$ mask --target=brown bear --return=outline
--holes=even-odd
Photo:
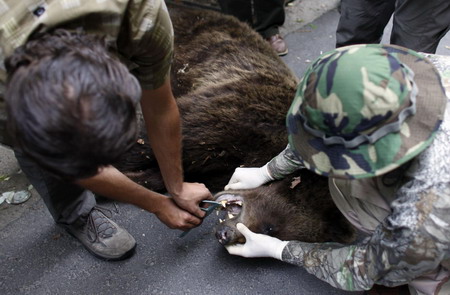
[[[285,117],[295,93],[298,79],[265,41],[247,25],[230,16],[226,16],[212,11],[170,8],[170,12],[174,27],[175,37],[174,61],[172,67],[172,85],[182,119],[183,146],[183,165],[186,181],[204,182],[211,191],[221,191],[237,166],[261,166],[285,148],[287,141]],[[302,184],[291,190],[291,180],[276,182],[260,188],[239,193],[243,199],[244,207],[237,218],[229,219],[218,228],[217,235],[220,242],[225,244],[237,241],[242,237],[233,229],[238,219],[255,231],[269,234],[279,238],[317,242],[330,240],[344,242],[351,240],[353,232],[349,224],[345,222],[330,199],[325,180],[306,171],[302,171]],[[155,159],[147,142],[143,128],[142,134],[134,146],[116,166],[133,180],[153,190],[164,191],[164,185]],[[232,202],[227,208],[237,207]]]
[[[284,148],[287,142],[287,134],[285,124],[285,117],[296,90],[297,78],[263,39],[247,25],[230,16],[226,16],[212,11],[200,10],[170,9],[175,33],[175,46],[174,59],[171,72],[173,92],[176,97],[182,120],[183,146],[183,163],[186,181],[204,182],[211,191],[221,190],[238,166],[261,166]],[[126,154],[116,166],[136,181],[154,190],[165,190],[155,159],[147,143],[144,132],[131,151]]]

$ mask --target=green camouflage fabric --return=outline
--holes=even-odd
[[[449,287],[445,282],[449,279],[450,255],[450,104],[446,104],[444,118],[431,144],[414,159],[405,174],[404,184],[395,192],[394,199],[390,205],[390,212],[368,237],[357,243],[350,245],[331,243],[314,244],[295,241],[290,241],[283,250],[282,257],[283,261],[304,267],[308,272],[338,288],[351,291],[368,290],[375,284],[390,286],[409,284],[413,287],[416,280],[426,274],[437,272],[441,275],[432,279],[445,285],[430,291],[415,289],[420,294],[450,294]],[[450,93],[450,56],[436,56],[428,56],[441,73],[446,93]],[[278,171],[291,170],[293,162],[277,161],[277,163],[289,163],[287,167],[277,167]],[[286,150],[276,157],[286,157]],[[434,86],[439,88],[440,84]]]
[[[163,0],[29,0],[25,1],[13,0],[0,0],[0,143],[9,143],[6,137],[5,124],[6,116],[3,96],[6,80],[6,72],[3,62],[5,58],[13,53],[14,49],[24,44],[33,33],[42,32],[57,28],[64,28],[70,30],[81,30],[89,34],[97,34],[105,37],[116,50],[120,59],[136,77],[144,89],[155,89],[161,86],[168,77],[173,53],[173,30],[167,8]]]
[[[284,150],[276,157],[275,157],[268,162],[267,165],[268,172],[273,179],[282,179],[286,176],[294,172],[299,169],[305,168],[302,163],[294,153],[289,143]]]
[[[429,145],[442,121],[446,101],[439,74],[432,64],[419,53],[397,46],[389,45],[369,44],[343,47],[324,54],[311,65],[300,83],[295,97],[287,116],[289,143],[305,167],[321,175],[342,178],[365,178],[383,174],[412,159]]]

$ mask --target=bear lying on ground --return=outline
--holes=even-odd
[[[233,17],[210,11],[172,8],[170,12],[175,32],[175,48],[171,76],[173,89],[181,115],[183,140],[183,167],[186,181],[202,182],[212,191],[222,190],[230,178],[235,168],[241,166],[260,167],[286,147],[287,133],[285,125],[285,116],[294,97],[298,80],[291,71],[264,40],[248,26]],[[349,241],[350,225],[342,221],[342,217],[332,202],[323,179],[304,171],[301,189],[290,190],[290,180],[271,184],[262,188],[241,193],[245,205],[238,219],[228,220],[221,228],[222,232],[217,234],[219,241],[225,244],[240,238],[231,232],[236,220],[240,220],[256,232],[262,232],[283,238],[316,242],[328,240]],[[148,144],[144,128],[136,144],[115,166],[135,181],[153,190],[164,191],[164,184],[155,158]],[[223,231],[225,224],[228,226],[228,235]]]

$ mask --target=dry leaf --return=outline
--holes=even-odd
[[[290,187],[291,189],[295,188],[299,183],[300,185],[301,179],[301,177],[294,177]]]

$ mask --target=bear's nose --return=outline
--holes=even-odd
[[[232,228],[227,226],[223,226],[216,231],[215,235],[220,244],[225,245],[229,244],[233,235],[233,230]]]

